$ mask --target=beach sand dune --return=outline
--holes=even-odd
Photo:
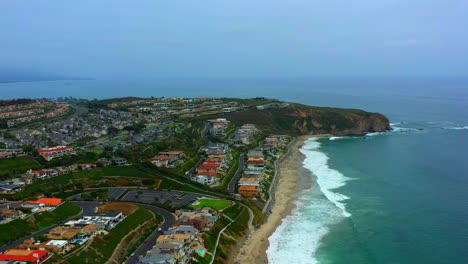
[[[282,221],[294,208],[294,202],[299,192],[304,188],[304,180],[300,177],[303,170],[302,163],[304,159],[304,155],[300,151],[300,149],[308,137],[304,136],[295,139],[289,147],[289,152],[285,158],[278,166],[278,184],[275,193],[275,202],[272,208],[272,212],[265,223],[257,229],[251,233],[249,238],[240,249],[238,254],[235,259],[235,263],[250,263],[254,264],[263,263],[268,263],[266,252],[269,245],[268,239],[275,231]]]

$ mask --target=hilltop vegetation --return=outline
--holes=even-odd
[[[0,179],[4,178],[8,176],[12,176],[18,174],[24,173],[26,171],[30,169],[37,169],[41,167],[32,157],[28,156],[21,156],[23,157],[18,157],[7,159],[0,160]]]
[[[248,123],[255,124],[259,129],[268,134],[286,134],[295,136],[305,134],[330,134],[342,136],[357,136],[364,135],[370,132],[382,132],[390,129],[389,121],[384,115],[376,113],[370,113],[362,110],[319,107],[308,106],[299,104],[290,104],[290,107],[280,108],[270,108],[263,110],[252,108],[245,111],[230,113],[225,116],[237,125]]]

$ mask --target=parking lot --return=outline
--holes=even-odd
[[[143,190],[135,191],[130,191],[120,200],[124,201],[151,204],[166,204],[171,206],[175,208],[179,208],[190,204],[194,202],[203,196],[194,194],[177,191],[171,191]]]
[[[109,188],[108,191],[107,196],[109,200],[116,200],[124,194],[127,189],[128,188]]]

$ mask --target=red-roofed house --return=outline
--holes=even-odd
[[[32,176],[36,178],[45,178],[49,176],[49,174],[47,170],[34,170],[30,169],[32,170],[27,171],[27,174]]]
[[[217,172],[220,167],[220,164],[204,163],[202,165],[198,167],[197,171],[199,172],[197,173],[213,172]]]
[[[175,167],[175,163],[176,163],[181,160],[185,157],[185,155],[183,151],[170,151],[166,152],[162,152],[157,156],[151,159],[149,159],[149,161],[158,167],[163,167],[170,168]]]
[[[257,186],[242,185],[244,186],[239,186],[238,192],[245,197],[250,197],[259,196],[259,190]]]
[[[55,158],[61,157],[65,155],[74,155],[76,154],[72,146],[57,146],[57,147],[37,149],[38,153],[48,161],[49,161]]]
[[[45,262],[46,260],[52,256],[52,254],[50,254],[48,250],[38,250],[18,249],[10,249],[3,252],[5,253],[0,253],[0,261],[19,261],[38,264]]]
[[[26,201],[30,204],[35,204],[40,205],[42,204],[46,206],[57,206],[61,204],[62,203],[62,199],[58,198],[41,198],[34,201]]]

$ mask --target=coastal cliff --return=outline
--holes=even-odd
[[[295,135],[328,134],[338,136],[362,136],[374,132],[384,132],[391,129],[388,118],[381,114],[367,112],[362,110],[320,107],[316,107],[290,103],[288,107],[274,107],[266,109],[259,109],[255,108],[240,112],[233,113],[228,115],[229,119],[236,123],[253,123],[265,132]]]

